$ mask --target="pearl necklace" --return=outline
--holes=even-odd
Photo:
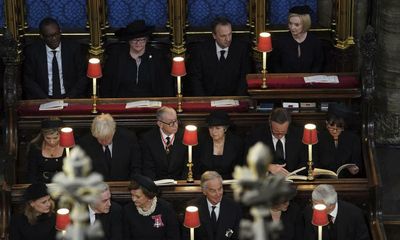
[[[136,207],[138,211],[139,214],[143,216],[148,216],[152,214],[155,210],[157,203],[157,197],[154,197],[152,200],[151,207],[146,211],[139,207]]]

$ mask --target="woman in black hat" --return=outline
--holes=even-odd
[[[41,130],[38,136],[30,142],[30,144],[28,147],[28,154],[27,158],[28,162],[28,172],[29,182],[36,182],[38,181],[46,183],[50,182],[55,173],[62,171],[63,159],[65,156],[65,148],[60,146],[60,131],[63,126],[63,122],[57,118],[50,118],[42,121],[41,126]]]
[[[229,117],[227,113],[223,111],[213,111],[207,118],[208,130],[208,134],[203,134],[206,136],[201,136],[199,142],[199,146],[195,148],[195,161],[194,165],[195,173],[195,177],[198,177],[206,171],[216,171],[225,179],[232,179],[232,173],[236,165],[242,165],[244,161],[243,154],[244,143],[241,138],[228,131],[230,125],[231,125]]]
[[[339,167],[345,164],[356,164],[347,168],[348,171],[343,172],[340,176],[343,177],[350,177],[358,174],[362,168],[361,140],[359,136],[345,128],[354,116],[351,110],[340,104],[330,104],[328,110],[326,125],[326,129],[322,131],[318,134],[318,142],[316,147],[317,153],[314,165],[318,168],[327,169],[336,172]]]
[[[124,230],[123,235],[125,240],[136,239],[169,240],[180,240],[180,233],[178,219],[176,214],[171,205],[166,201],[157,197],[158,189],[154,182],[150,178],[140,175],[135,175],[131,181],[128,188],[132,197],[132,201],[124,206],[123,217]]]
[[[104,74],[103,78],[100,82],[100,97],[153,97],[174,96],[174,86],[170,72],[170,62],[172,61],[162,54],[160,50],[153,48],[147,44],[151,35],[153,28],[146,26],[144,20],[136,20],[124,28],[119,29],[115,34],[122,43],[108,49],[104,70]]]
[[[50,240],[55,239],[56,233],[55,224],[54,203],[48,194],[46,185],[43,183],[33,183],[26,190],[24,196],[26,202],[25,205],[24,213],[15,215],[11,218],[10,227],[10,240],[34,240],[43,239]]]
[[[314,35],[308,31],[311,26],[311,20],[310,16],[311,10],[307,5],[303,6],[297,6],[293,7],[289,10],[288,23],[289,32],[285,34],[274,43],[271,58],[272,67],[271,71],[274,72],[290,73],[313,72],[323,72],[323,67],[324,59],[322,47],[320,40]]]

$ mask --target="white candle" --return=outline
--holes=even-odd
[[[189,163],[192,163],[192,147],[190,144],[188,147],[188,153],[189,161],[188,159]]]
[[[96,78],[93,78],[93,96],[96,96]]]
[[[267,56],[267,52],[263,52],[263,70],[267,69],[266,68],[266,62]]]
[[[177,86],[178,94],[181,94],[181,77],[179,76],[177,76]]]

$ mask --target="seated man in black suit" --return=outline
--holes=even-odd
[[[182,141],[183,137],[183,131],[179,129],[179,125],[176,112],[173,108],[163,106],[157,112],[157,126],[142,135],[141,142],[140,142],[142,153],[143,170],[143,175],[147,176],[153,180],[170,178],[175,179],[186,179],[187,171],[186,163],[187,157],[187,146],[183,145]]]
[[[300,130],[291,125],[291,117],[287,110],[280,108],[276,108],[271,112],[269,120],[269,125],[264,125],[254,129],[249,135],[246,140],[246,149],[248,149],[257,142],[260,141],[267,145],[274,153],[274,159],[272,164],[270,164],[268,170],[274,174],[281,174],[285,176],[290,172],[307,165],[306,164],[307,157],[305,145],[302,142],[302,135]]]
[[[249,55],[250,50],[248,46],[238,40],[232,40],[232,28],[231,23],[228,19],[220,17],[215,19],[212,25],[212,31],[213,39],[200,44],[193,54],[193,59],[188,69],[188,75],[190,86],[190,93],[196,96],[218,96],[247,95],[247,89],[246,74],[250,72],[251,61]]]
[[[55,19],[49,18],[44,18],[39,25],[39,29],[42,40],[34,43],[26,48],[23,72],[23,89],[26,99],[66,98],[78,98],[86,95],[88,81],[86,77],[85,60],[80,48],[79,44],[71,41],[62,40],[60,28],[58,23]]]
[[[242,211],[240,205],[231,199],[223,195],[222,177],[216,171],[205,171],[201,177],[201,186],[204,196],[193,200],[189,202],[189,205],[198,207],[200,220],[201,224],[199,228],[195,230],[195,239],[206,240],[234,239],[238,239],[239,231],[239,225],[242,218]],[[187,231],[183,231],[183,239],[185,240],[189,239]]]
[[[337,193],[332,185],[322,184],[313,189],[312,196],[313,205],[318,204],[323,204],[327,207],[326,209],[330,222],[327,226],[323,227],[323,240],[369,240],[370,238],[368,229],[362,211],[357,207],[352,204],[337,199]],[[312,224],[312,210],[311,206],[307,206],[304,212],[305,226],[305,232],[304,239],[310,240],[314,240],[318,239],[318,228]]]
[[[125,129],[116,127],[116,123],[110,114],[102,114],[95,117],[92,123],[91,130],[91,134],[84,136],[79,143],[92,160],[93,171],[97,172],[103,175],[105,181],[119,181],[128,180],[136,173],[140,173],[141,163],[140,150],[135,133]]]
[[[101,193],[98,199],[95,203],[89,205],[89,214],[90,224],[94,224],[96,221],[100,221],[103,231],[103,240],[122,240],[122,217],[121,206],[116,203],[111,201],[111,195],[109,187],[106,183],[101,183]]]

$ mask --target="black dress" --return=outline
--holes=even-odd
[[[123,239],[127,240],[131,239],[138,240],[180,240],[180,234],[179,225],[176,213],[172,208],[168,202],[162,199],[158,198],[157,203],[156,209],[151,215],[147,216],[143,216],[139,214],[133,202],[128,203],[124,208],[123,215],[124,233],[124,237]]]
[[[290,32],[288,32],[276,41],[276,44],[274,40],[273,50],[271,56],[271,61],[272,67],[271,72],[282,73],[302,73],[321,72],[323,68],[324,59],[323,52],[320,40],[314,35],[308,31],[306,39],[302,43],[298,43],[292,36]],[[300,57],[298,55],[300,49]]]
[[[52,177],[58,172],[62,171],[63,161],[64,156],[65,158],[65,149],[62,156],[60,157],[49,158],[42,155],[42,150],[35,146],[31,146],[29,150],[28,156],[27,161],[28,159],[28,177],[29,182],[36,182],[41,181],[39,182],[49,183],[52,181]]]
[[[38,216],[37,223],[33,225],[29,224],[27,217],[23,214],[19,214],[11,217],[10,230],[10,240],[37,240],[41,239],[46,240],[51,240],[56,239],[55,220],[55,214],[50,215],[44,214]]]

